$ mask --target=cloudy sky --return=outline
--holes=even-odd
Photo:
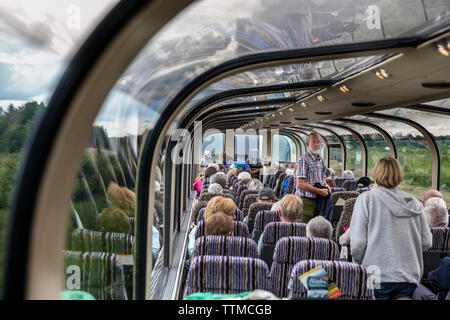
[[[116,4],[118,0],[20,0],[13,1],[7,0],[0,0],[0,80],[2,85],[0,89],[0,107],[6,107],[11,103],[17,106],[31,100],[36,100],[40,102],[47,102],[60,76],[74,51],[78,48],[84,38],[107,12]]]

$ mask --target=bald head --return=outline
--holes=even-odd
[[[423,203],[426,204],[427,200],[434,197],[437,197],[442,199],[443,198],[442,193],[436,190],[430,190],[425,194],[424,198]]]

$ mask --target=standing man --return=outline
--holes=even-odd
[[[326,174],[326,170],[323,159],[319,155],[322,145],[322,141],[317,133],[310,133],[307,138],[307,153],[301,156],[297,163],[295,171],[296,182],[296,194],[303,200],[303,214],[301,220],[304,223],[308,223],[314,216],[317,206],[316,199],[317,195],[324,197],[328,196],[331,191],[325,180]],[[328,188],[326,189],[321,189],[313,186],[317,182]]]

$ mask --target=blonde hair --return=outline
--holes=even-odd
[[[301,218],[303,211],[303,204],[301,198],[296,195],[291,194],[287,194],[281,201],[280,204],[281,214],[283,218],[287,220],[292,222]]]
[[[132,191],[125,187],[121,187],[115,183],[111,182],[107,189],[107,193],[109,198],[114,206],[124,211],[129,217],[133,217],[135,212],[136,200],[136,194]]]
[[[229,198],[227,198],[220,196],[216,196],[209,201],[206,207],[204,214],[204,219],[206,220],[213,215],[217,214],[217,213],[221,212],[227,215],[228,216],[234,216],[234,211],[236,210],[236,206],[233,200]]]
[[[227,176],[228,180],[230,179],[231,175],[235,175],[236,177],[237,173],[237,169],[231,169],[227,172]]]
[[[391,157],[383,157],[377,162],[373,168],[372,173],[372,177],[376,184],[382,187],[388,188],[390,189],[395,188],[402,182],[403,178],[403,173],[397,160]]]
[[[218,212],[213,215],[206,221],[205,226],[205,235],[208,236],[214,235],[221,236],[228,236],[233,234],[234,228],[234,224],[232,220],[222,212]]]

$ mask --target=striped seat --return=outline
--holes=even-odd
[[[135,238],[130,234],[106,232],[95,231],[83,229],[75,229],[73,232],[69,243],[68,250],[84,252],[105,252],[119,254],[133,254],[133,250],[135,242]]]
[[[260,259],[241,257],[213,256],[197,256],[192,258],[187,278],[183,297],[198,292],[208,292],[224,294],[234,294],[251,291],[258,289],[267,290],[268,269],[266,264]]]
[[[339,299],[358,300],[374,300],[374,292],[369,283],[369,275],[363,266],[353,263],[336,261],[314,260],[299,261],[293,268],[288,286],[288,298],[290,299],[307,297],[307,290],[298,278],[303,274],[321,265],[328,274],[330,280],[334,282],[343,294]]]
[[[280,219],[277,211],[259,211],[256,216],[255,222],[254,224],[254,228],[251,234],[251,238],[254,240],[258,242],[260,237],[263,232],[265,227],[268,223],[275,222],[280,222]]]
[[[278,196],[279,193],[285,178],[286,178],[287,174],[284,172],[280,174],[276,182],[276,184],[274,190],[275,194]]]
[[[331,187],[331,193],[333,194],[339,192],[343,192],[346,190],[342,187]]]
[[[240,205],[240,197],[243,191],[247,190],[248,188],[247,184],[242,184],[237,187],[236,198],[237,203],[235,204],[239,207]]]
[[[302,223],[284,222],[272,222],[267,224],[264,230],[262,237],[262,244],[261,249],[260,256],[267,264],[270,268],[272,263],[276,244],[282,237],[292,236],[305,237],[306,235],[306,224]]]
[[[318,238],[294,237],[283,237],[277,242],[270,272],[271,290],[274,294],[280,297],[288,297],[288,285],[292,270],[299,261],[312,259],[319,260],[339,260],[339,249],[337,245],[334,241],[328,239]]]
[[[357,188],[357,181],[353,179],[345,180],[342,186],[346,191],[355,191]]]
[[[249,232],[246,224],[242,222],[238,221],[233,221],[234,225],[234,229],[233,236],[242,237],[249,237]],[[205,224],[204,220],[201,220],[197,225],[198,228],[195,237],[196,240],[200,237],[205,236]]]
[[[264,187],[268,187],[269,185],[270,180],[272,176],[273,175],[266,175],[263,180]]]
[[[242,208],[243,214],[245,216],[247,216],[251,205],[257,201],[257,194],[249,194],[245,197]]]
[[[272,175],[269,180],[268,184],[268,188],[269,187],[273,189],[275,187],[276,179],[276,175]]]
[[[430,228],[433,238],[432,243],[432,247],[427,251],[423,252],[423,261],[424,267],[423,278],[426,280],[429,272],[438,268],[442,259],[447,256],[450,256],[450,228],[440,227],[438,228]]]
[[[256,202],[252,204],[251,205],[248,212],[248,219],[247,223],[249,230],[250,234],[253,231],[255,219],[258,212],[271,210],[273,203],[261,202]]]
[[[132,277],[132,271],[126,278],[124,267],[121,263],[118,255],[112,253],[96,252],[85,252],[63,251],[64,255],[65,275],[64,290],[72,290],[66,286],[71,283],[72,269],[74,265],[80,269],[80,286],[77,290],[85,291],[91,294],[98,300],[127,300],[131,293]],[[127,289],[125,278],[130,282],[127,283],[129,287]]]
[[[236,256],[254,258],[258,258],[257,245],[252,239],[244,237],[226,236],[204,236],[197,239],[195,245],[193,256],[204,255]]]
[[[336,185],[336,187],[343,187],[344,182],[348,179],[346,178],[339,177],[335,179]]]
[[[342,215],[341,215],[336,227],[335,241],[339,244],[339,238],[342,234],[346,233],[345,232],[344,228],[348,228],[350,225],[351,220],[355,203],[356,202],[356,198],[351,198],[347,200],[346,201],[342,211]]]
[[[130,235],[133,235],[134,237],[135,227],[135,217],[129,217],[130,225]]]
[[[245,200],[246,196],[250,194],[253,194],[257,195],[258,191],[254,190],[247,190],[249,189],[242,191],[240,196],[239,203],[239,210],[240,208],[243,212],[243,207]]]
[[[202,192],[207,192],[208,189],[210,185],[210,180],[209,176],[208,178],[205,177],[202,182],[201,191]]]
[[[286,190],[286,194],[294,194],[295,192],[295,179],[293,178],[291,178],[288,183],[287,189]]]

